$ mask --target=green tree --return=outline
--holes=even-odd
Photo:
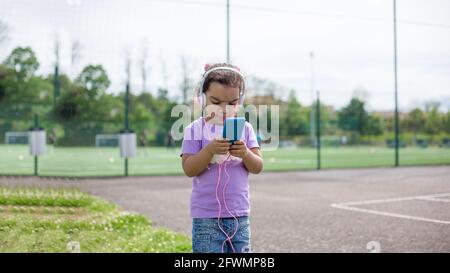
[[[367,112],[365,108],[365,102],[360,99],[356,98],[352,98],[349,104],[342,109],[342,110],[338,112],[338,125],[342,130],[351,132],[356,133],[362,136],[367,135],[379,135],[383,133],[383,128],[381,120],[379,117],[372,115]]]
[[[24,118],[28,118],[28,116],[32,111],[37,112],[47,112],[43,110],[50,108],[52,96],[51,92],[52,88],[51,83],[45,79],[39,76],[33,76],[25,81],[22,76],[12,68],[5,66],[0,66],[0,109],[4,112],[14,112],[19,114]]]
[[[11,69],[9,69],[3,65],[0,65],[0,105],[2,105],[2,109],[4,107],[1,103],[5,102],[7,95],[7,91],[8,85],[7,80],[13,72]]]
[[[16,47],[7,58],[4,63],[8,67],[15,71],[19,81],[26,81],[30,79],[34,74],[39,67],[39,63],[35,54],[30,47]]]
[[[383,131],[381,120],[378,116],[370,115],[369,115],[366,122],[365,121],[364,129],[364,133],[368,135],[380,135],[384,132]]]
[[[159,106],[158,109],[158,117],[162,117],[159,119],[157,119],[156,144],[159,145],[164,145],[173,123],[178,118],[174,117],[171,117],[171,112],[172,108],[176,105],[176,102],[170,100],[168,96],[168,90],[163,88],[159,88],[157,94],[158,92],[157,102]]]
[[[84,67],[79,76],[77,77],[76,82],[78,84],[88,91],[87,94],[89,99],[98,98],[103,95],[106,90],[110,85],[110,81],[107,74],[106,70],[100,65],[89,65]]]
[[[449,134],[450,134],[450,111],[448,111],[445,118],[444,125],[444,131]]]
[[[368,113],[365,109],[364,102],[356,98],[352,98],[349,104],[342,109],[342,110],[338,112],[338,125],[342,130],[359,133],[361,135],[365,135],[365,128],[367,128]]]
[[[424,131],[426,118],[424,112],[419,108],[415,108],[409,112],[407,116],[402,122],[402,126],[405,130],[413,132],[416,134]]]
[[[104,92],[110,83],[105,70],[100,66],[87,65],[83,70],[77,79],[76,84],[69,84],[62,82],[64,87],[68,88],[57,101],[53,114],[54,119],[64,127],[64,134],[57,144],[66,146],[79,145],[94,145],[95,135],[102,133],[117,133],[123,125],[123,101],[115,96]],[[70,81],[67,77],[62,79]]]
[[[68,75],[64,74],[59,74],[58,79],[60,86],[60,95],[71,90],[75,84],[69,77]],[[54,82],[54,74],[48,74],[45,79],[49,82],[53,84]]]
[[[433,135],[438,133],[442,130],[441,125],[443,124],[442,119],[438,110],[438,105],[433,105],[429,111],[426,116],[425,124],[424,128],[426,133]]]
[[[286,111],[282,120],[284,125],[281,132],[283,136],[293,136],[304,135],[308,133],[308,125],[306,113],[305,109],[301,105],[297,100],[294,90],[291,90],[290,93],[286,109]]]
[[[324,104],[325,103],[321,102],[320,107],[320,122],[321,134],[324,135],[328,134],[329,135],[335,134],[338,128],[334,110],[332,106]],[[314,102],[311,107],[307,107],[305,115],[305,119],[307,120],[307,132],[311,131],[310,126],[310,118],[311,112],[310,114],[311,109],[314,109],[314,115],[315,113],[314,120],[314,126],[318,126],[316,125],[317,111],[317,102]]]
[[[132,96],[131,103],[131,108],[130,115],[131,125],[138,135],[144,131],[153,135],[154,135],[157,127],[158,120],[161,120],[156,116],[162,116],[162,114],[159,115],[159,106],[157,101],[150,93],[144,92],[136,96]]]

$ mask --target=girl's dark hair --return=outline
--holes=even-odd
[[[208,74],[204,82],[203,86],[199,86],[204,93],[209,89],[209,87],[212,82],[216,82],[229,87],[241,87],[244,79],[237,73],[233,71],[227,70],[216,70]],[[240,71],[239,67],[226,63],[217,63],[211,65],[209,64],[205,65],[205,73],[211,69],[218,67],[228,67],[233,68]]]

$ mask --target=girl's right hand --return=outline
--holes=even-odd
[[[212,155],[217,154],[227,154],[231,145],[231,144],[228,139],[214,139],[205,147]]]

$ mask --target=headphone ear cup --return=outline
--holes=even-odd
[[[200,107],[201,105],[202,104],[200,95],[197,95],[196,98],[197,102],[199,105]]]
[[[204,92],[201,94],[201,103],[203,109],[206,105],[206,96]]]
[[[243,105],[245,97],[245,94],[242,94],[239,99],[239,104],[242,105]]]
[[[199,104],[201,107],[202,108],[204,108],[204,103],[205,105],[204,98],[204,93],[201,94],[200,93],[197,97],[197,100]]]

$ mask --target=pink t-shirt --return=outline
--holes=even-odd
[[[240,158],[234,157],[223,163],[221,167],[221,175],[216,196],[216,187],[218,182],[219,166],[217,162],[221,162],[227,156],[219,156],[215,155],[212,160],[207,169],[197,176],[193,177],[192,184],[192,190],[190,206],[191,218],[207,218],[241,216],[248,216],[250,211],[248,172]],[[184,136],[181,150],[181,154],[195,154],[208,144],[210,139],[221,138],[223,127],[224,126],[206,123],[203,118],[199,118],[187,126],[184,130]],[[246,121],[241,138],[246,144],[248,148],[259,147],[255,133],[251,124]],[[219,207],[217,197],[220,199],[221,211],[220,216],[218,215]],[[223,191],[226,184],[225,197],[225,203],[223,196]]]

